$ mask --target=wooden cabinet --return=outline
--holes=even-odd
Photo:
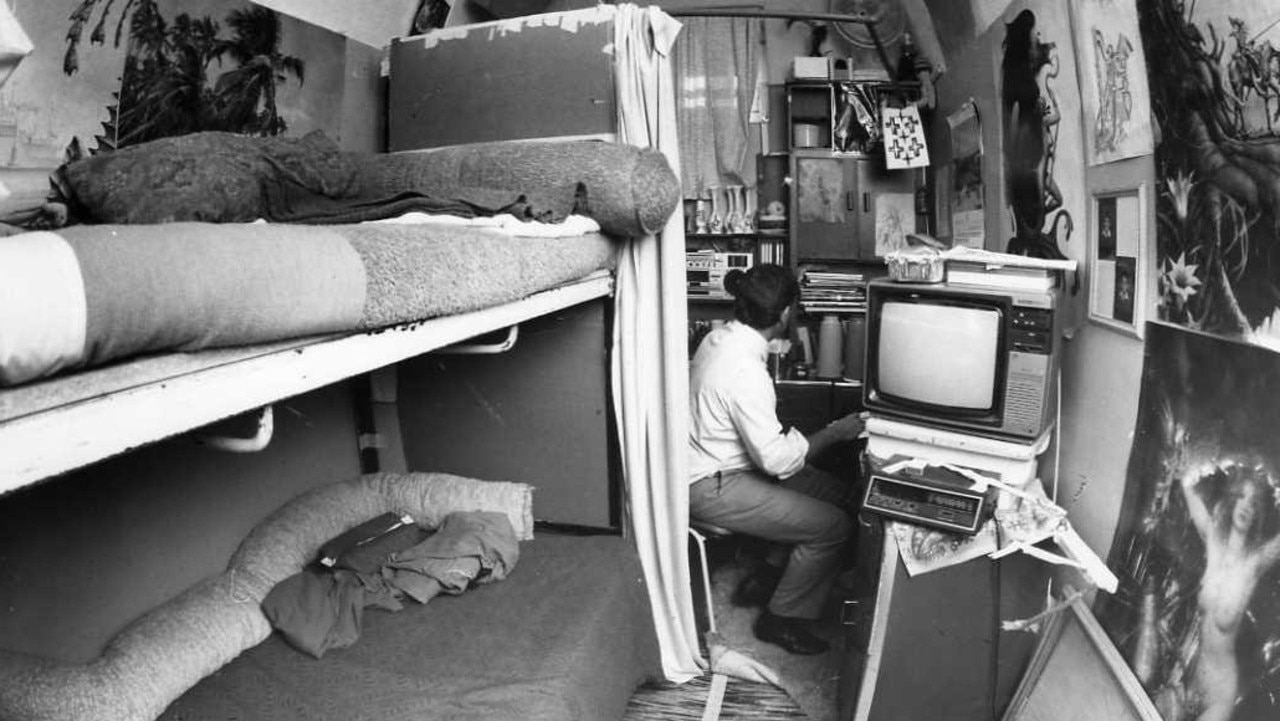
[[[916,232],[915,194],[919,172],[911,170],[886,170],[880,128],[880,108],[887,103],[901,104],[919,96],[919,84],[833,80],[792,82],[787,84],[787,129],[789,148],[789,227],[792,266],[813,262],[872,262],[883,259],[885,244],[876,242],[878,234]]]
[[[796,151],[791,156],[791,213],[790,232],[793,258],[798,262],[813,261],[869,261],[878,259],[876,236],[878,223],[888,226],[895,223],[914,229],[914,217],[901,217],[904,209],[913,209],[916,173],[909,171],[886,171],[881,157],[871,156],[848,156],[819,151]]]

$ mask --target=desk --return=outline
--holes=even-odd
[[[901,719],[999,719],[1011,698],[1034,648],[1036,637],[1029,632],[1001,632],[1000,621],[1030,617],[1042,610],[1050,569],[1043,563],[1019,553],[995,561],[983,558],[909,577],[893,536],[884,532],[883,517],[866,511],[857,519],[858,593],[851,603],[838,696],[839,718],[845,721],[897,721]],[[897,454],[1000,472],[1005,482],[1016,485],[1034,482],[1039,454],[1049,445],[1046,437],[1032,444],[1013,444],[873,418],[869,420],[864,476],[875,470],[877,462]]]

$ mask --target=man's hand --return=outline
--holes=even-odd
[[[836,420],[808,436],[809,450],[806,459],[811,460],[820,453],[836,444],[855,440],[862,434],[865,428],[865,413],[853,413]]]
[[[829,423],[827,428],[837,441],[851,441],[856,439],[865,429],[864,413],[852,413]]]

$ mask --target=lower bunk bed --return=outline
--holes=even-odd
[[[276,634],[189,690],[160,717],[165,721],[220,721],[250,718],[277,721],[355,720],[390,721],[535,719],[548,721],[621,719],[628,699],[641,681],[658,678],[661,672],[641,570],[629,542],[618,536],[581,536],[541,530],[521,546],[519,563],[506,579],[395,612],[366,611],[360,638],[353,646],[311,659]]]
[[[185,721],[238,719],[347,721],[540,719],[561,721],[621,719],[632,692],[644,682],[662,678],[660,656],[641,567],[630,541],[619,536],[569,534],[533,527],[529,485],[431,473],[378,473],[308,491],[267,518],[244,540],[225,570],[142,616],[112,639],[98,658],[84,664],[64,664],[0,651],[0,717],[8,721],[105,719]],[[503,578],[395,611],[366,610],[356,642],[312,658],[272,631],[261,603],[274,586],[312,565],[325,541],[385,512],[410,514],[421,528],[436,529],[452,514],[482,512],[504,516],[518,542],[518,559]]]

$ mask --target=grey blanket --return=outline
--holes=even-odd
[[[146,224],[184,221],[249,222],[260,218],[279,223],[348,223],[385,218],[414,210],[470,216],[509,213],[528,219],[555,223],[575,211],[597,220],[605,233],[625,238],[659,231],[674,211],[680,198],[679,182],[662,153],[621,144],[593,141],[498,142],[467,145],[414,153],[382,154],[344,152],[319,130],[300,138],[253,138],[215,131],[162,139],[74,161],[58,169],[76,220],[89,223]]]

